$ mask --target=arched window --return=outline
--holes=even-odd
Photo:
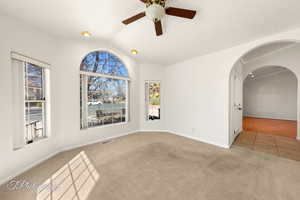
[[[117,56],[105,51],[96,51],[88,54],[83,60],[80,67],[80,85],[81,125],[81,129],[98,126],[129,122],[128,121],[129,117],[128,110],[129,77],[128,72],[124,64]]]

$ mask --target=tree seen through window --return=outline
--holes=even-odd
[[[97,51],[89,54],[85,57],[81,64],[81,128],[85,128],[104,125],[119,123],[128,121],[128,73],[125,66],[118,57],[108,52]]]

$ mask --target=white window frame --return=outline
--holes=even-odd
[[[102,128],[106,127],[122,125],[123,124],[127,124],[130,120],[130,83],[131,79],[126,77],[114,76],[97,73],[84,71],[80,70],[80,77],[82,74],[85,78],[83,79],[84,83],[83,85],[80,80],[80,87],[82,87],[81,112],[82,118],[80,121],[80,129],[82,130],[94,128]],[[115,80],[122,80],[126,81],[126,99],[125,110],[126,114],[125,118],[125,122],[112,123],[110,124],[93,126],[89,127],[88,124],[88,103],[87,105],[88,90],[87,85],[88,85],[87,81],[89,76],[91,76],[103,78],[109,78]]]
[[[145,120],[149,122],[152,121],[160,121],[161,119],[161,91],[162,91],[161,89],[162,85],[160,80],[146,80],[144,85],[145,89]],[[150,102],[149,95],[149,89],[150,91],[149,85],[152,83],[159,83],[160,85],[160,118],[158,119],[150,120],[149,117],[149,100]]]
[[[51,128],[50,123],[51,125],[50,118],[51,114],[50,113],[50,64],[47,63],[16,52],[11,52],[11,58],[13,77],[13,93],[14,115],[15,125],[14,129],[13,142],[13,149],[17,150],[29,145],[36,143],[36,142],[50,137]],[[26,133],[25,110],[25,103],[29,103],[32,102],[39,102],[43,103],[43,136],[35,140],[31,143],[27,143],[26,138],[27,133]],[[43,69],[43,94],[44,100],[26,100],[25,95],[25,90],[26,86],[25,79],[25,68],[28,63],[35,65]],[[19,66],[13,66],[15,62],[19,62]],[[18,71],[16,77],[16,71]]]

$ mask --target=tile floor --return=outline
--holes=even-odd
[[[255,151],[267,153],[286,158],[298,161],[300,161],[300,141],[286,137],[276,136],[271,135],[267,134],[258,133],[254,132],[244,131],[239,135],[235,141],[234,145],[250,149]]]

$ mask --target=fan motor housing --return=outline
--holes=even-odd
[[[165,7],[166,1],[167,0],[148,0],[148,2],[146,4],[147,7],[153,4],[158,4],[164,7]]]
[[[161,20],[166,14],[165,9],[162,5],[155,3],[152,4],[148,6],[147,5],[146,12],[146,16],[151,20],[155,22]]]

